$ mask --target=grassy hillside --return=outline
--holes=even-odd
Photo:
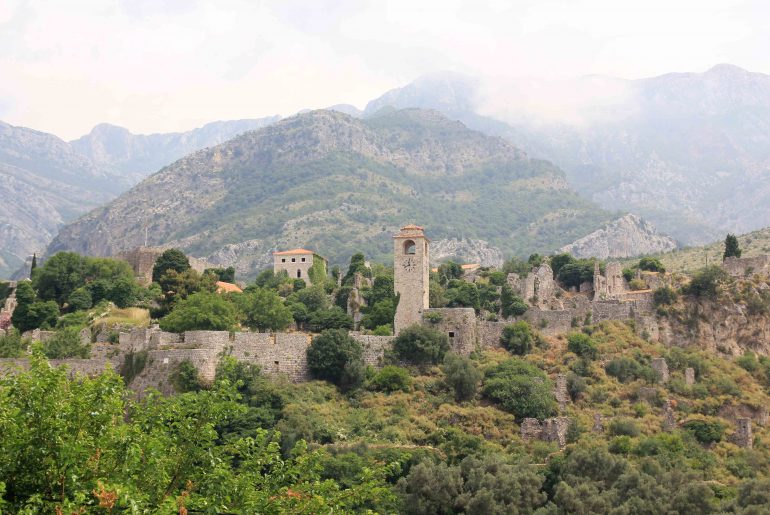
[[[660,254],[653,255],[660,259],[668,271],[693,271],[710,264],[721,264],[724,250],[724,240],[699,247],[690,247]],[[770,227],[736,237],[742,250],[742,257],[750,257],[770,253]]]
[[[631,326],[617,322],[583,328],[589,339],[580,350],[569,345],[567,337],[543,338],[528,356],[515,357],[500,349],[473,355],[471,364],[485,373],[478,393],[466,401],[457,401],[444,367],[413,368],[396,380],[371,373],[363,389],[342,393],[326,382],[295,384],[272,381],[231,365],[217,374],[228,381],[201,391],[190,376],[178,384],[194,391],[166,400],[151,396],[129,410],[130,418],[108,416],[80,425],[78,457],[68,466],[81,472],[63,480],[54,500],[43,498],[39,503],[59,503],[74,510],[114,495],[111,506],[173,507],[175,499],[192,512],[214,505],[222,511],[299,512],[315,512],[328,503],[352,512],[416,513],[541,513],[763,513],[770,501],[770,433],[755,422],[753,450],[731,444],[734,413],[749,412],[769,406],[770,362],[748,355],[734,363],[694,349],[665,348],[639,338]],[[37,365],[32,375],[0,382],[0,415],[5,410],[10,435],[0,446],[23,462],[36,447],[23,443],[39,434],[39,424],[29,427],[13,408],[17,397],[10,393],[43,381],[51,394],[30,405],[36,420],[57,417],[48,434],[59,430],[66,445],[69,425],[78,426],[79,413],[70,409],[65,418],[46,400],[66,396],[70,403],[93,393],[88,412],[120,411],[124,398],[112,372],[77,389],[66,385],[65,375]],[[541,374],[567,373],[571,398],[563,415],[571,420],[566,449],[538,440],[524,441],[519,434],[522,417],[515,412],[532,408],[526,381],[516,384],[526,389],[501,403],[489,394],[492,387],[507,383],[491,376],[491,372],[512,360]],[[15,468],[13,459],[0,462],[0,485],[6,480],[8,508],[20,508],[38,485],[27,479],[39,477],[38,471]],[[667,384],[657,383],[649,360],[665,356],[673,376]],[[670,400],[676,427],[664,431],[664,405]],[[45,446],[54,464],[70,455],[52,444]],[[687,386],[682,376],[686,367],[695,368],[696,384]],[[138,472],[148,458],[154,464],[150,471]],[[239,396],[228,393],[230,383],[239,385]],[[601,415],[603,429],[594,428],[595,415]],[[233,489],[251,492],[245,497],[231,495]],[[543,406],[555,411],[553,397]]]

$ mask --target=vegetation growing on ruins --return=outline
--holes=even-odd
[[[500,347],[462,356],[451,352],[446,333],[437,331],[444,319],[402,330],[380,371],[364,365],[361,344],[347,334],[351,319],[334,300],[337,292],[360,296],[364,330],[392,329],[392,313],[399,299],[393,293],[393,271],[381,265],[362,266],[365,256],[355,256],[339,288],[332,279],[308,288],[283,274],[263,273],[240,294],[214,294],[211,274],[172,270],[159,278],[176,289],[131,285],[136,305],[150,306],[163,327],[186,322],[186,328],[209,328],[225,319],[227,328],[271,329],[292,322],[303,329],[341,324],[314,337],[307,356],[315,380],[294,385],[262,374],[258,366],[223,358],[212,381],[203,382],[193,362],[175,364],[170,380],[181,394],[166,399],[152,393],[134,401],[123,386],[149,365],[146,352],[128,356],[119,376],[109,370],[97,378],[74,378],[45,364],[44,358],[88,355],[78,332],[87,325],[96,333],[110,317],[122,322],[134,319],[104,299],[87,309],[75,308],[88,305],[82,292],[108,291],[113,266],[102,264],[102,290],[91,288],[92,279],[71,282],[65,303],[41,299],[33,281],[20,283],[16,294],[21,306],[48,303],[56,309],[45,325],[60,328],[54,338],[32,346],[31,370],[0,378],[0,509],[11,512],[112,511],[328,512],[481,513],[508,512],[571,513],[617,511],[621,513],[760,513],[770,501],[770,440],[763,420],[770,401],[770,359],[748,352],[734,361],[698,348],[665,347],[652,341],[632,323],[578,321],[569,335],[540,334],[525,322],[506,320]],[[661,319],[697,327],[709,306],[733,305],[748,314],[770,313],[770,300],[759,277],[733,278],[707,268],[690,280],[675,280],[653,293]],[[481,317],[505,317],[505,305],[521,302],[507,286],[505,273],[481,268],[472,284],[453,275],[454,265],[431,277],[432,298],[463,299],[473,285]],[[530,416],[545,422],[557,414],[568,422],[564,448],[521,431]],[[0,339],[0,356],[19,357],[30,345],[14,330]],[[739,444],[737,418],[754,419],[752,445]],[[527,263],[511,260],[506,267],[527,271],[544,258],[535,256]],[[664,358],[671,374],[667,382],[655,370],[653,358]],[[562,257],[560,271],[576,261]],[[69,257],[56,266],[79,262]]]

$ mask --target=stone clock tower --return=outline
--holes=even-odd
[[[423,233],[423,228],[415,225],[405,225],[394,237],[394,283],[395,293],[401,296],[396,310],[394,328],[394,334],[398,335],[401,330],[413,324],[421,323],[423,310],[429,308],[429,241]]]

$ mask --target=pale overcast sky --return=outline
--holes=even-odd
[[[299,110],[349,102],[361,108],[369,100],[424,73],[447,69],[506,82],[518,78],[567,78],[590,73],[636,79],[673,71],[702,71],[723,62],[770,74],[770,5],[769,1],[645,0],[422,1],[286,0],[275,1],[239,0],[0,0],[0,120],[53,133],[68,140],[80,136],[100,121],[121,125],[137,133],[186,130],[214,120],[291,114]]]

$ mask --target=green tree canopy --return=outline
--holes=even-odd
[[[520,321],[513,324],[509,324],[504,327],[501,335],[500,342],[504,347],[512,353],[518,355],[526,355],[532,348],[538,339],[538,335],[536,333],[526,321]]]
[[[392,512],[396,498],[384,479],[392,470],[386,465],[375,465],[348,487],[321,475],[324,451],[310,451],[302,441],[282,456],[279,433],[256,428],[246,437],[234,435],[225,441],[222,432],[248,410],[245,405],[235,402],[238,394],[229,379],[244,377],[236,372],[225,374],[211,389],[168,397],[150,394],[135,402],[125,389],[122,378],[110,370],[94,378],[84,377],[70,379],[65,368],[51,368],[40,354],[33,355],[29,370],[0,379],[0,506],[10,513],[136,512],[141,513],[217,512],[224,513],[328,513],[365,512],[375,506],[385,506],[384,511]]]
[[[185,254],[181,250],[175,249],[168,249],[160,255],[153,266],[152,277],[153,282],[160,282],[161,277],[165,275],[170,269],[178,273],[182,273],[190,269],[191,267],[189,260]]]
[[[241,312],[244,325],[254,330],[263,331],[279,331],[287,328],[293,320],[292,313],[279,295],[273,291],[261,288],[253,288],[246,292],[233,294],[232,299]]]
[[[742,253],[737,238],[734,234],[728,234],[725,239],[724,247],[723,260],[727,259],[729,257],[733,257],[740,258]]]
[[[58,306],[55,301],[44,301],[38,300],[32,285],[29,281],[22,281],[17,284],[16,292],[17,306],[12,315],[11,320],[12,325],[22,333],[37,328],[50,328],[55,327],[59,313]]]
[[[644,257],[640,259],[638,265],[638,269],[646,271],[658,272],[662,273],[665,272],[665,268],[659,259],[651,257]]]
[[[363,382],[364,376],[363,351],[361,344],[348,335],[347,331],[343,329],[330,329],[324,331],[313,339],[311,344],[307,351],[308,366],[311,373],[314,377],[332,382],[344,390],[355,388]]]
[[[440,284],[446,286],[450,281],[462,278],[463,274],[462,266],[452,261],[448,261],[438,266],[438,276]]]
[[[502,285],[500,299],[502,316],[506,318],[517,316],[521,316],[528,310],[528,306],[522,298],[514,293],[511,287],[507,283]]]
[[[220,267],[216,268],[209,268],[204,270],[204,275],[209,274],[214,275],[217,279],[219,281],[231,283],[235,283],[235,271],[234,267],[230,266],[225,268]]]
[[[444,355],[449,349],[449,343],[447,335],[432,328],[417,324],[401,330],[399,335],[394,339],[393,349],[396,355],[401,359],[405,361],[420,365],[427,364],[437,364],[443,359]]]
[[[556,410],[556,404],[553,391],[553,385],[544,372],[533,365],[517,358],[512,358],[490,369],[486,372],[483,392],[486,397],[498,403],[504,409],[510,412],[519,420],[529,417],[543,419],[552,415]]]
[[[177,332],[196,330],[234,330],[237,325],[237,311],[233,304],[219,294],[207,292],[197,292],[184,299],[180,300],[175,306],[172,312],[160,320],[160,326],[164,331]]]
[[[338,306],[332,306],[331,308],[317,311],[311,314],[309,320],[310,329],[315,332],[320,332],[329,329],[353,329],[353,320],[347,313]]]
[[[471,359],[449,351],[444,357],[443,363],[441,368],[445,376],[444,381],[454,391],[456,400],[461,401],[465,401],[473,399],[477,392],[479,383],[483,376],[481,372]]]

